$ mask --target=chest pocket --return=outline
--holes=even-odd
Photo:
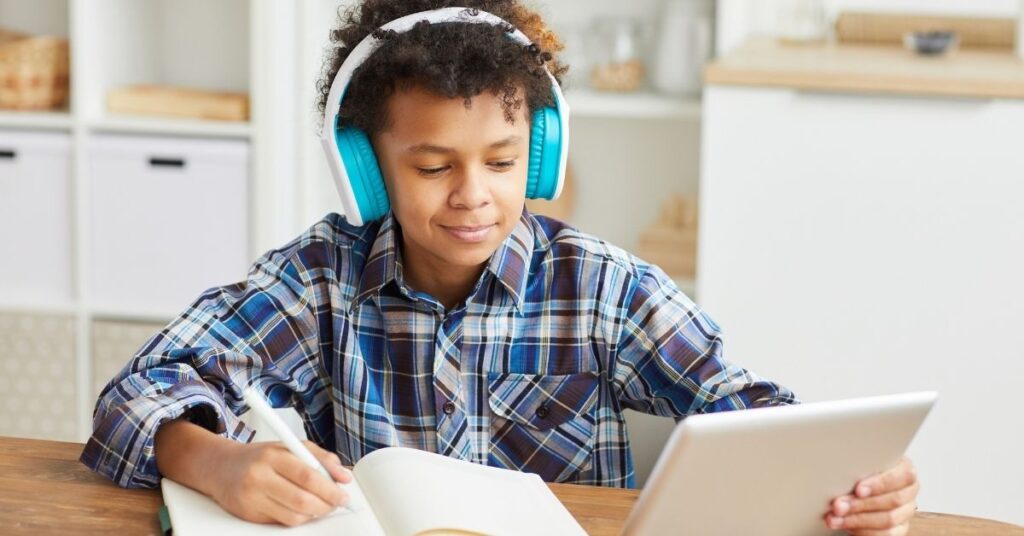
[[[596,420],[595,413],[599,376],[593,372],[558,375],[544,375],[498,372],[489,374],[489,403],[492,414],[490,426],[491,436],[488,458],[489,465],[539,474],[543,480],[550,482],[573,481],[574,477],[591,466]]]

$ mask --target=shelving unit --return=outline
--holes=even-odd
[[[0,136],[12,145],[15,157],[0,161],[0,195],[20,195],[30,213],[37,212],[60,234],[66,259],[57,263],[65,281],[58,295],[0,293],[0,314],[8,327],[0,339],[0,348],[9,343],[19,347],[47,336],[37,330],[18,335],[19,326],[47,325],[48,321],[70,322],[71,367],[63,366],[46,381],[60,383],[67,392],[73,426],[35,430],[48,438],[83,441],[88,437],[97,385],[109,378],[111,356],[97,357],[94,336],[101,323],[108,333],[131,333],[120,349],[141,346],[140,332],[154,333],[205,288],[244,279],[249,264],[256,255],[295,231],[291,210],[278,205],[294,196],[281,195],[281,186],[292,180],[294,173],[279,164],[296,158],[282,138],[290,138],[291,118],[278,115],[276,98],[289,99],[291,65],[267,53],[277,40],[294,41],[294,31],[273,0],[88,0],[0,0],[0,27],[37,35],[57,35],[69,38],[71,55],[71,99],[65,109],[49,112],[0,110]],[[180,190],[183,202],[168,208],[166,195],[145,195],[147,184],[133,194],[117,190],[117,200],[105,195],[106,208],[98,211],[94,193],[110,176],[96,170],[95,143],[112,137],[159,145],[191,143],[195,148],[227,143],[248,147],[242,160],[241,227],[228,241],[241,244],[245,258],[212,267],[221,274],[215,279],[203,279],[211,267],[162,274],[159,259],[140,257],[112,268],[127,274],[151,274],[154,281],[193,278],[196,288],[171,301],[177,305],[149,306],[118,304],[96,294],[97,242],[115,243],[129,260],[137,243],[117,243],[118,236],[98,235],[97,218],[114,218],[121,212],[117,207],[151,207],[181,214],[181,221],[161,220],[174,227],[189,219],[189,191]],[[107,114],[104,95],[113,87],[142,83],[250,93],[252,118],[245,123]],[[44,159],[35,157],[22,140],[42,136],[67,144],[66,178],[58,189],[69,205],[53,210],[49,195],[32,189],[39,178],[27,166]],[[38,252],[19,249],[26,241],[17,240],[18,250],[4,249],[20,261],[31,263]],[[0,434],[27,431],[8,429],[8,424],[20,422],[0,406]],[[164,244],[170,259],[185,256],[190,244]],[[49,360],[47,354],[17,353],[18,361]],[[26,223],[6,220],[0,213],[0,223],[12,230]],[[44,245],[47,240],[33,227],[33,240]],[[202,219],[194,215],[190,218],[203,226]],[[21,395],[32,399],[32,389]],[[126,220],[121,228],[134,227]]]

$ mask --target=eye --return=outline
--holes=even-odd
[[[417,170],[421,175],[428,176],[435,176],[439,175],[444,172],[447,168],[447,166],[441,166],[443,167],[429,168],[417,168]]]
[[[490,165],[497,168],[502,169],[508,169],[514,166],[515,162],[515,159],[510,159],[512,160],[500,161],[491,163]]]

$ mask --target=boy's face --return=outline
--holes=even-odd
[[[434,269],[477,267],[486,262],[510,233],[519,220],[525,200],[530,128],[524,103],[513,124],[506,122],[499,98],[486,91],[475,97],[467,109],[462,98],[451,99],[414,87],[394,94],[388,102],[389,128],[375,136],[373,143],[384,177],[393,212],[402,229],[404,255],[408,261],[425,264]]]

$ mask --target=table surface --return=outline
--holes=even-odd
[[[84,445],[73,443],[0,437],[0,532],[6,535],[23,534],[36,535],[66,533],[160,534],[156,513],[163,502],[158,490],[122,489],[90,471],[77,460]],[[550,484],[553,491],[590,535],[617,535],[638,495],[638,490],[632,490],[563,484]],[[987,520],[950,515],[919,512],[912,524],[911,535],[1024,535],[1024,528]]]

